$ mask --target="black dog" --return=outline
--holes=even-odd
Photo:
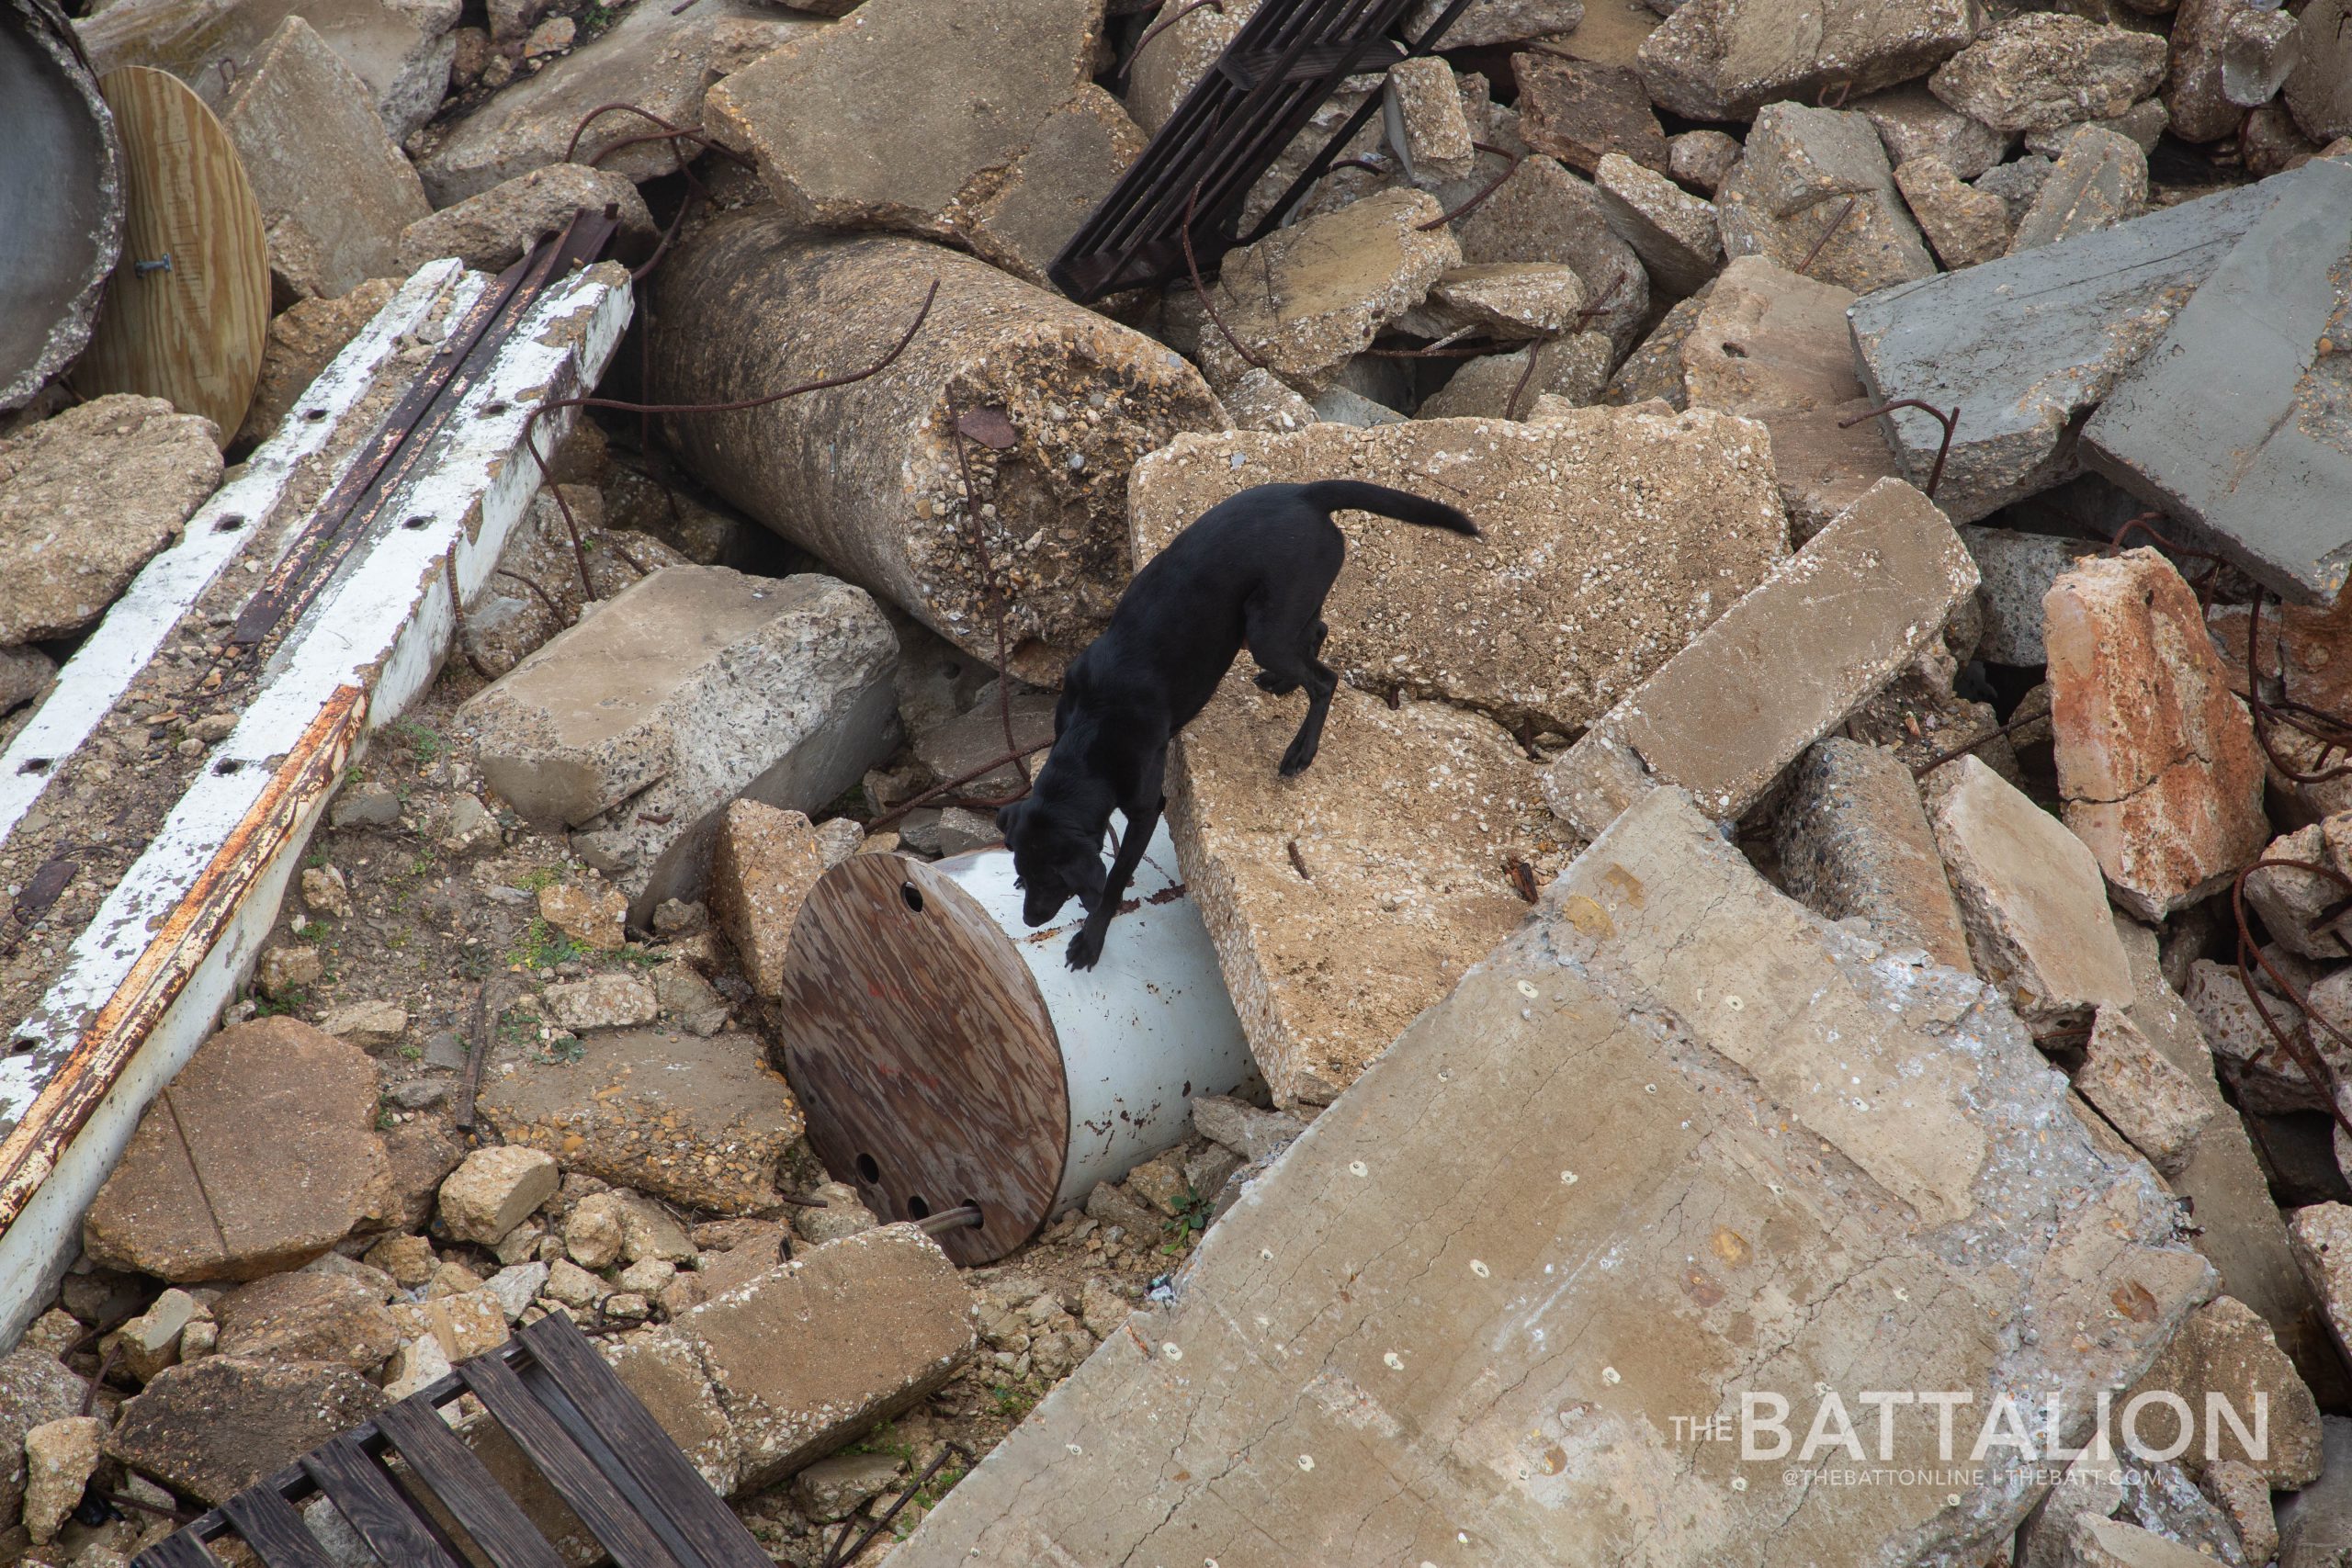
[[[1479,530],[1461,511],[1397,490],[1349,480],[1304,485],[1264,485],[1242,491],[1209,510],[1135,575],[1104,632],[1070,664],[1057,709],[1055,741],[1028,797],[999,810],[997,823],[1012,852],[1028,926],[1043,926],[1075,895],[1089,915],[1067,953],[1072,968],[1091,969],[1164,805],[1162,784],[1168,742],[1204,708],[1245,643],[1261,670],[1256,683],[1274,695],[1307,688],[1308,713],[1279,764],[1283,777],[1301,773],[1316,756],[1339,676],[1317,657],[1329,631],[1319,614],[1345,558],[1345,539],[1331,512],[1352,509],[1476,536]],[[1127,824],[1107,875],[1099,850],[1114,807]]]

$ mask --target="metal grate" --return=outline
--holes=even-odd
[[[561,1559],[437,1412],[462,1394],[472,1393],[621,1568],[774,1568],[770,1558],[566,1315],[557,1313],[522,1329],[514,1340],[477,1359],[209,1513],[133,1560],[132,1568],[221,1568],[207,1543],[234,1535],[269,1568],[334,1568],[293,1505],[323,1493],[380,1561],[405,1568],[464,1568],[470,1562],[413,1494],[429,1494],[493,1568],[563,1568]],[[385,1461],[394,1457],[403,1467],[399,1480]]]
[[[1347,75],[1385,71],[1403,59],[1429,53],[1470,0],[1455,0],[1421,36],[1403,45],[1387,35],[1414,0],[1263,0],[1211,71],[1189,92],[1136,163],[1055,258],[1048,276],[1071,299],[1086,303],[1116,290],[1165,283],[1185,267],[1182,236],[1190,209],[1193,247],[1204,266],[1238,243],[1237,220],[1251,188]],[[1374,94],[1323,148],[1249,237],[1253,240],[1274,227],[1379,107],[1381,96]]]

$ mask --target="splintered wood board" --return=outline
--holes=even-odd
[[[120,259],[109,282],[92,344],[72,372],[73,387],[85,397],[122,391],[164,398],[181,410],[212,419],[225,446],[242,425],[257,381],[270,314],[266,242],[261,213],[232,142],[218,118],[194,92],[167,72],[127,65],[104,75],[98,86],[116,120],[124,157],[127,217]],[[136,264],[167,257],[172,266],[140,274]]]

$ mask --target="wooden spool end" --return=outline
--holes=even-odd
[[[1030,1239],[1048,1217],[1062,1177],[1069,1141],[1069,1093],[1056,1027],[1016,946],[976,899],[926,863],[877,852],[854,856],[827,873],[813,888],[796,921],[784,969],[780,1039],[773,1056],[800,1099],[812,1147],[830,1170],[856,1186],[868,1207],[887,1220],[919,1219],[970,1201],[980,1205],[984,1224],[936,1237],[952,1260],[967,1267],[995,1260]]]

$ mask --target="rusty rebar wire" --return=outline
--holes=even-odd
[[[977,1461],[971,1450],[960,1442],[951,1441],[944,1444],[939,1453],[883,1514],[870,1521],[853,1545],[848,1544],[857,1524],[854,1519],[844,1521],[840,1533],[820,1559],[820,1568],[841,1568],[853,1561],[888,1528],[906,1506],[933,1481],[950,1457],[960,1456],[967,1472]]]
[[[95,1372],[86,1383],[77,1415],[86,1417],[93,1412],[100,1387],[110,1374],[122,1350],[122,1341],[119,1338],[107,1348]]]
[[[200,1517],[197,1514],[147,1501],[120,1491],[100,1491],[98,1495],[109,1504],[117,1506],[131,1508],[174,1520],[176,1525],[187,1525]]]
[[[2273,766],[2290,782],[2304,784],[2321,784],[2352,774],[2352,761],[2331,767],[2326,760],[2333,750],[2352,745],[2352,726],[2336,716],[2300,703],[2291,703],[2292,712],[2280,711],[2291,702],[2286,685],[2286,651],[2282,630],[2278,660],[2281,704],[2274,707],[2261,694],[2258,659],[2261,610],[2266,591],[2258,587],[2249,606],[2247,638],[2247,701],[2256,738]],[[2275,722],[2300,732],[2321,745],[2318,771],[2310,773],[2283,760],[2272,741],[2268,728]],[[2324,733],[2294,716],[2298,712],[2331,728]]]
[[[870,833],[880,830],[885,825],[930,802],[1014,761],[1014,755],[1007,754],[995,757],[955,778],[933,786],[869,819],[866,829]],[[974,806],[997,807],[1012,803],[1025,794],[1025,790],[1003,797],[964,803]],[[1049,749],[1052,743],[1049,739],[1019,749],[1018,755],[1023,758]]]
[[[2013,733],[2030,725],[2047,723],[2052,718],[2049,710],[2014,718],[2008,722],[1984,733],[1960,746],[1937,754],[1912,769],[1915,779],[1924,778],[1927,774],[1995,739]]]
[[[707,148],[718,151],[747,168],[753,167],[752,162],[741,154],[715,141],[701,130],[679,126],[662,117],[634,104],[626,102],[608,102],[591,109],[577,122],[560,162],[572,163],[581,139],[588,126],[597,119],[613,113],[633,114],[657,126],[664,135],[639,140],[679,138],[696,140]],[[616,143],[595,155],[600,158],[621,145]]]
[[[979,1227],[986,1223],[983,1212],[978,1203],[967,1202],[925,1217],[915,1222],[918,1229],[929,1235],[935,1235],[956,1229]]]
[[[1460,220],[1481,205],[1509,181],[1527,154],[1511,152],[1497,145],[1473,141],[1474,149],[1510,159],[1509,166],[1498,175],[1452,210],[1442,213],[1439,218],[1416,225],[1417,231],[1430,231]]]
[[[444,558],[445,579],[453,612],[452,640],[477,675],[488,682],[494,679],[483,665],[471,646],[468,631],[468,619],[458,579],[455,561],[456,550],[454,546]]]
[[[1840,429],[1850,428],[1865,420],[1883,416],[1903,408],[1917,409],[1935,418],[1942,428],[1942,436],[1924,493],[1931,500],[1936,494],[1953,438],[1961,408],[1957,403],[1948,412],[1915,397],[1894,400],[1837,422]]]
[[[548,460],[538,451],[534,428],[542,418],[561,408],[581,408],[665,415],[703,414],[748,411],[800,395],[852,384],[877,374],[895,361],[911,343],[926,321],[940,286],[934,277],[913,321],[891,349],[881,358],[865,369],[799,384],[772,394],[724,402],[695,404],[655,404],[585,396],[548,400],[534,409],[525,422],[521,444],[538,469],[542,483],[553,493],[566,524],[587,602],[597,600],[577,523],[559,486],[551,485]]]
[[[2231,888],[2232,910],[2238,935],[2235,966],[2244,990],[2266,1031],[2302,1068],[2311,1086],[2324,1096],[2332,1119],[2347,1133],[2352,1133],[2352,1119],[2342,1103],[2335,1071],[2309,1037],[2313,1020],[2347,1048],[2352,1048],[2352,1038],[2312,1007],[2309,999],[2271,961],[2255,942],[2246,911],[2245,883],[2254,872],[2264,869],[2293,869],[2331,880],[2352,895],[2352,877],[2324,863],[2265,855],[2236,874]],[[2281,996],[2301,1012],[2302,1022],[2291,1033],[2278,1023],[2262,1002],[2254,976],[2256,967],[2269,978]]]
[[[1196,207],[1203,181],[1196,181],[1188,196],[1180,238],[1192,286],[1207,317],[1238,355],[1254,368],[1267,369],[1266,363],[1242,345],[1224,321],[1204,283],[1197,261],[1192,236]]]
[[[1223,0],[1189,0],[1170,14],[1156,21],[1145,30],[1114,73],[1114,80],[1124,82],[1145,48],[1159,36],[1177,22],[1201,9],[1212,9],[1222,15],[1224,11]]]
[[[1839,79],[1831,83],[1826,83],[1816,91],[1815,107],[1834,110],[1842,108],[1847,101],[1854,85],[1851,79]],[[1836,95],[1834,100],[1829,96],[1833,87]]]
[[[1861,199],[1858,194],[1849,197],[1795,271],[1800,276],[1807,274],[1811,266]]]
[[[1526,364],[1506,401],[1504,418],[1508,421],[1517,421],[1519,400],[1532,379],[1543,355],[1555,340],[1555,333],[1542,338],[1530,346]]]

